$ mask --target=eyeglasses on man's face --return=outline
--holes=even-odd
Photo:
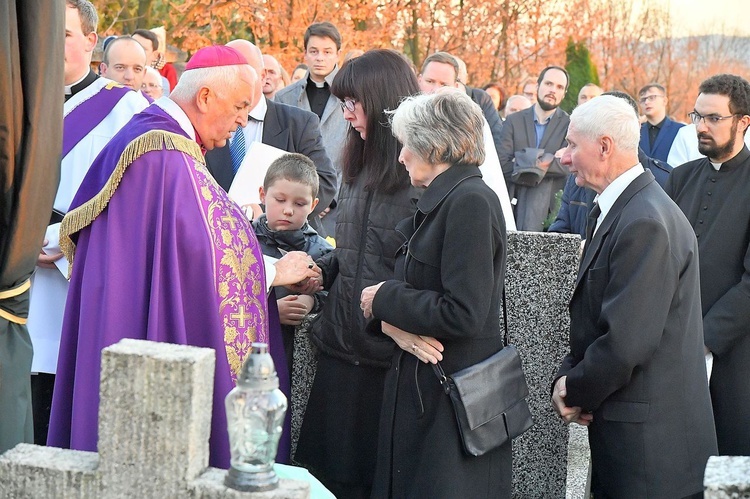
[[[354,114],[357,101],[356,100],[347,98],[339,102],[343,112],[344,109],[350,112]]]
[[[714,114],[704,116],[695,111],[688,113],[689,118],[694,125],[698,125],[702,119],[708,125],[714,126],[719,124],[721,121],[732,118],[740,115],[736,114],[732,114],[727,116],[721,116]]]
[[[665,96],[661,94],[652,94],[650,95],[646,95],[640,98],[639,101],[642,105],[661,97]]]
[[[156,83],[143,83],[141,87],[144,90],[148,88],[153,89],[161,88],[161,85],[160,85]]]

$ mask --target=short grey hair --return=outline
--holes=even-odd
[[[98,24],[98,15],[95,7],[89,0],[66,0],[66,5],[77,10],[81,21],[82,34],[87,35],[92,32],[96,33]]]
[[[394,136],[423,160],[432,165],[440,164],[478,166],[484,163],[485,158],[484,135],[484,118],[481,110],[465,93],[456,91],[444,91],[431,94],[422,94],[406,98],[395,111],[389,113],[389,118]]]
[[[589,140],[597,140],[605,135],[612,138],[617,148],[626,151],[637,153],[640,139],[640,126],[638,118],[634,113],[632,108],[626,101],[621,98],[609,95],[602,95],[575,108],[570,117],[570,123],[569,127]]]
[[[250,69],[254,79],[253,88],[257,82],[257,73],[249,64],[244,65],[230,65],[224,66],[192,69],[184,71],[177,84],[170,94],[170,97],[176,100],[190,100],[204,87],[209,87],[215,92],[220,95],[225,95],[225,91],[232,88],[239,83],[241,69],[245,67]]]

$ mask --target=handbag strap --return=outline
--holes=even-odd
[[[505,286],[503,286],[502,293],[502,306],[503,316],[504,338],[504,346],[508,346],[509,343],[508,338],[508,320],[506,302],[506,295]]]
[[[442,387],[446,394],[450,394],[450,387],[449,380],[443,369],[441,364],[438,361],[436,364],[432,364],[432,368]],[[503,285],[502,296],[503,324],[504,328],[504,347],[508,345],[508,329],[507,312],[505,288]]]
[[[448,378],[445,373],[439,361],[435,364],[431,364],[433,371],[438,379],[445,393],[449,395],[451,390],[450,385],[448,381]]]

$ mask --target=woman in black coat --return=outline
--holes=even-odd
[[[378,318],[380,327],[370,328],[391,337],[398,346],[386,379],[381,419],[373,497],[488,498],[511,497],[511,443],[476,458],[464,452],[449,397],[444,392],[430,364],[440,361],[446,373],[453,373],[488,358],[503,348],[499,314],[506,255],[506,232],[498,196],[482,181],[478,166],[484,159],[481,110],[463,93],[447,92],[406,99],[392,116],[393,133],[404,146],[399,159],[405,165],[413,185],[426,188],[418,202],[415,216],[398,224],[405,240],[396,267],[396,278],[363,289],[361,304],[364,315]]]
[[[394,348],[393,342],[385,336],[376,337],[365,333],[367,323],[358,305],[361,289],[393,276],[395,255],[403,240],[394,228],[401,219],[413,215],[418,191],[410,184],[408,175],[398,161],[401,145],[390,132],[386,111],[395,109],[403,98],[419,92],[416,77],[403,56],[392,50],[372,50],[342,66],[331,87],[331,92],[341,100],[344,116],[351,124],[343,154],[343,180],[339,194],[335,250],[318,261],[329,296],[319,319],[313,327],[312,340],[319,351],[318,366],[302,425],[295,461],[303,464],[339,498],[369,498],[376,459],[379,423],[384,381]]]

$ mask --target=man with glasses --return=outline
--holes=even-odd
[[[142,92],[153,100],[160,99],[163,95],[162,75],[154,68],[146,65],[143,81],[141,88]]]
[[[702,82],[691,119],[696,126],[699,152],[707,157],[686,163],[672,172],[665,189],[686,215],[696,233],[699,249],[701,298],[705,348],[709,373],[711,395],[715,419],[719,453],[723,455],[750,455],[750,324],[750,151],[742,140],[750,124],[750,83],[738,76],[721,73]]]
[[[665,87],[657,83],[650,83],[640,89],[639,94],[639,103],[647,121],[641,125],[641,136],[639,145],[648,157],[666,162],[673,141],[678,131],[684,124],[676,122],[667,117],[667,99]]]

